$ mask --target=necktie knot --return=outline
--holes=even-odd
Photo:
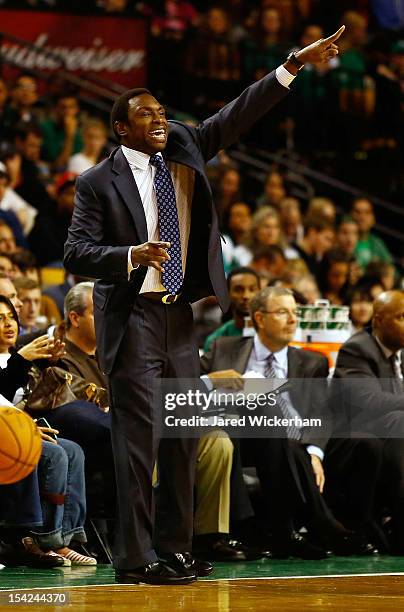
[[[158,168],[164,165],[164,160],[162,156],[157,154],[155,154],[150,157],[149,162],[151,164],[157,168]]]

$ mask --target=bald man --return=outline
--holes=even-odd
[[[374,488],[378,484],[383,490],[380,506],[388,506],[393,518],[391,543],[393,552],[404,555],[404,395],[403,372],[404,326],[404,291],[389,291],[381,294],[375,301],[372,328],[353,335],[340,349],[333,380],[333,395],[339,399],[334,404],[335,423],[334,438],[329,444],[329,458],[334,452],[333,469],[343,457],[342,449],[344,433],[373,449],[373,463],[359,462],[356,467],[358,487],[363,487],[363,477],[368,483],[373,470]]]

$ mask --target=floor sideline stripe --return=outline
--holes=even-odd
[[[206,580],[200,581],[204,583],[225,581],[259,580],[272,580],[311,579],[334,578],[361,577],[394,576],[404,576],[404,572],[385,572],[383,573],[346,574],[315,575],[299,576],[300,575],[290,576],[273,576],[241,577],[225,578]],[[124,588],[132,586],[149,586],[147,585],[128,585],[112,582],[111,583],[101,584],[73,585],[60,585],[47,587],[15,588],[2,589],[0,585],[0,592],[15,591],[24,591],[47,590],[51,589],[59,591],[60,590],[73,589],[88,588],[109,587],[113,586],[116,588],[120,587]],[[156,585],[160,587],[165,585]]]

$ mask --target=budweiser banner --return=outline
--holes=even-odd
[[[26,11],[0,10],[0,30],[4,35],[1,44],[1,57],[7,67],[7,59],[22,69],[38,69],[48,71],[56,71],[63,69],[79,74],[89,73],[130,87],[143,86],[145,82],[146,22],[141,19],[117,17],[80,16],[54,13]],[[7,39],[7,35],[18,37],[36,45],[38,50],[29,49]],[[52,57],[42,51],[48,51],[54,53]]]

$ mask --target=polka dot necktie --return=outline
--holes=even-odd
[[[154,181],[158,210],[158,219],[160,240],[170,242],[171,246],[169,250],[170,260],[164,263],[164,271],[162,274],[162,283],[168,292],[173,295],[177,294],[182,286],[183,280],[181,247],[177,206],[175,192],[173,182],[169,171],[161,155],[154,155],[150,157],[150,162],[156,169]]]

